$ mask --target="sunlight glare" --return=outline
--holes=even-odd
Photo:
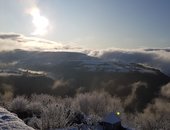
[[[37,8],[35,7],[30,10],[30,14],[33,18],[32,23],[34,24],[35,28],[34,32],[30,34],[33,35],[45,35],[47,33],[49,25],[49,20],[45,17],[40,14],[40,10]]]

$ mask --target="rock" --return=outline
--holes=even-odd
[[[23,122],[25,121],[23,121],[17,117],[18,116],[14,114],[1,107],[0,108],[0,130],[34,130],[34,129],[28,126]]]

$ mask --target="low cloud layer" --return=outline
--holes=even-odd
[[[102,59],[112,61],[117,61],[127,63],[138,63],[153,67],[159,69],[163,72],[168,75],[170,75],[170,49],[168,48],[166,49],[111,49],[105,50],[89,51],[85,52],[89,55],[101,58]]]
[[[8,51],[17,49],[21,49],[29,51],[53,51],[66,50],[64,51],[69,50],[74,50],[79,49],[81,48],[72,47],[67,45],[63,45],[63,44],[51,41],[40,38],[31,37],[27,37],[23,35],[14,33],[4,34],[4,33],[2,34],[1,32],[0,37],[0,51]]]
[[[170,48],[160,49],[154,49],[150,48],[142,49],[114,49],[96,50],[84,49],[79,47],[75,47],[67,44],[63,44],[39,38],[31,37],[27,37],[21,34],[11,33],[6,34],[2,33],[0,35],[0,51],[4,51],[18,49],[38,51],[64,51],[81,52],[86,54],[90,56],[97,57],[104,60],[115,61],[117,61],[127,63],[138,63],[150,66],[156,68],[160,69],[161,71],[170,76]]]
[[[56,80],[53,85],[52,88],[53,89],[57,89],[59,87],[68,86],[69,85],[69,81],[66,81],[62,79],[58,80]]]
[[[5,34],[0,34],[0,39],[9,39],[14,40],[22,35],[13,33],[7,34],[9,33]]]
[[[130,107],[133,106],[135,102],[138,102],[135,100],[139,100],[137,98],[137,89],[141,87],[147,87],[147,84],[143,82],[142,82],[138,81],[140,82],[136,82],[132,84],[131,85],[132,89],[131,94],[127,96],[124,102],[125,106],[131,105],[130,106]]]

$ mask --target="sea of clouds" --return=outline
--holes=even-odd
[[[149,48],[129,49],[120,49],[116,48],[108,49],[103,49],[98,50],[82,48],[82,47],[73,46],[66,44],[59,43],[52,41],[40,38],[32,37],[27,37],[21,34],[13,33],[0,33],[0,51],[11,51],[16,49],[20,49],[28,51],[67,51],[84,53],[90,56],[97,57],[104,60],[109,61],[114,61],[128,63],[138,63],[142,64],[156,68],[160,70],[164,73],[170,76],[170,48]]]

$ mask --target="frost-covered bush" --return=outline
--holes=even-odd
[[[89,115],[86,120],[86,123],[89,125],[97,125],[98,123],[101,119],[102,118],[96,115]]]
[[[73,105],[73,100],[75,99],[71,98],[70,98],[66,97],[68,98],[60,99],[61,100],[57,99],[57,103],[63,104],[66,108],[71,109],[72,109]]]
[[[111,97],[108,93],[104,92],[91,92],[93,93],[78,94],[74,100],[73,101],[73,107],[74,107],[80,111],[86,114],[87,115],[94,115],[103,116],[107,113],[112,111],[115,112],[120,111],[118,112],[123,112],[123,108],[120,99],[116,97]]]
[[[19,96],[15,98],[14,98],[10,104],[9,105],[9,110],[14,113],[18,115],[19,118],[23,119],[31,116],[31,115],[28,111],[28,107],[29,101],[23,96]]]
[[[33,115],[40,116],[41,113],[43,108],[42,104],[39,102],[30,102],[28,106],[28,111],[32,113]]]
[[[47,106],[49,104],[56,102],[56,98],[53,96],[47,94],[43,94],[37,95],[38,94],[34,94],[32,95],[31,96],[31,101],[34,102],[40,102],[42,105]]]
[[[109,112],[121,112],[120,117],[122,121],[123,126],[130,128],[134,128],[138,130],[168,130],[170,127],[170,104],[168,99],[158,98],[151,104],[148,104],[147,108],[141,113],[135,112],[137,113],[125,113],[123,108],[121,99],[117,97],[111,97],[108,93],[104,92],[88,92],[90,93],[78,94],[74,98],[69,97],[65,98],[51,96],[46,94],[42,94],[38,95],[34,94],[29,98],[23,96],[19,96],[13,99],[9,104],[9,110],[15,113],[29,125],[36,129],[40,129],[45,130],[43,129],[58,128],[63,128],[82,123],[92,126],[96,125],[99,120],[106,114]]]
[[[47,107],[44,107],[41,115],[42,124],[42,128],[44,129],[51,128],[63,128],[67,126],[69,121],[70,117],[72,114],[71,112],[66,109],[68,108],[66,108],[61,104],[51,103],[53,104],[48,104]]]
[[[70,126],[76,125],[79,124],[86,123],[87,122],[85,116],[82,112],[70,110],[68,111],[69,113],[68,123],[66,123]]]
[[[104,92],[90,92],[92,93],[79,94],[77,95],[73,98],[69,97],[65,98],[51,96],[46,94],[42,94],[38,95],[34,94],[29,98],[26,98],[22,96],[19,96],[12,101],[10,105],[10,110],[14,112],[20,117],[23,119],[28,119],[27,122],[29,125],[33,126],[37,125],[37,121],[39,125],[38,125],[40,128],[40,123],[42,129],[53,128],[62,128],[67,126],[71,126],[77,124],[85,123],[92,124],[96,124],[100,118],[104,116],[106,113],[114,111],[115,112],[117,111],[122,112],[123,110],[122,106],[121,101],[119,98],[115,97],[111,97],[108,93]],[[40,119],[41,123],[39,122]],[[89,118],[84,118],[87,117]]]
[[[9,110],[13,112],[23,112],[29,110],[27,109],[28,107],[29,101],[23,96],[19,96],[15,98],[14,98],[10,104],[9,105]]]
[[[36,117],[32,117],[28,122],[27,125],[28,125],[35,129],[41,129],[42,130],[42,123],[41,119],[40,119],[35,116]]]
[[[138,124],[142,124],[140,125],[141,129],[160,130],[169,130],[170,126],[170,104],[169,100],[164,99],[160,98],[158,98],[154,100],[154,104],[149,104],[147,108],[143,111],[145,112],[141,114],[139,114],[138,119]]]
[[[135,124],[135,128],[139,130],[169,130],[170,126],[169,120],[170,122],[170,117],[169,115],[170,113],[162,114],[157,115],[156,113],[156,115],[152,113],[148,114],[149,113],[140,113],[142,114],[137,114],[139,115],[135,117],[135,120],[133,120]]]
[[[148,104],[147,109],[146,107],[142,113],[131,114],[127,114],[127,112],[125,118],[123,118],[122,121],[124,125],[129,127],[134,128],[138,130],[169,130],[170,126],[170,108],[169,110],[170,106],[169,100],[167,103],[167,101],[160,98],[159,98],[155,100],[153,104]]]

